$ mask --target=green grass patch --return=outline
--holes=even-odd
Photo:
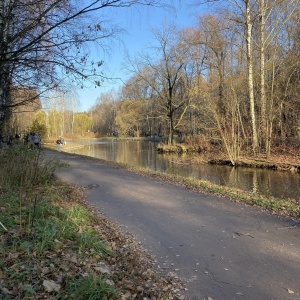
[[[63,294],[59,296],[63,299],[90,300],[102,300],[117,299],[117,295],[115,290],[113,289],[111,285],[107,284],[104,280],[94,275],[90,275],[90,276],[82,278],[78,280],[67,280],[65,290]]]
[[[1,279],[0,288],[0,299],[36,299],[37,295],[39,299],[117,299],[117,291],[112,285],[108,284],[106,276],[98,275],[90,268],[91,262],[96,263],[95,257],[100,260],[108,256],[113,256],[113,252],[106,247],[99,234],[94,228],[95,217],[89,209],[81,201],[82,195],[72,187],[67,186],[53,180],[53,173],[57,168],[64,167],[58,161],[45,159],[42,152],[21,147],[7,149],[1,149],[0,156],[1,165],[0,180],[0,272]]]
[[[68,167],[54,159],[47,159],[42,150],[31,150],[20,147],[15,147],[8,149],[0,149],[0,299],[99,299],[146,299],[150,294],[158,300],[176,298],[178,291],[182,287],[178,279],[169,277],[165,279],[159,272],[155,272],[153,259],[148,253],[143,251],[133,238],[124,235],[114,223],[97,213],[82,200],[84,196],[81,190],[61,183],[55,179],[54,172],[57,168],[63,168]],[[166,290],[166,281],[168,285]]]

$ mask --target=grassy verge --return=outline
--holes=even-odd
[[[298,220],[300,220],[300,199],[281,199],[273,197],[269,197],[267,198],[261,195],[241,190],[240,189],[222,186],[203,180],[198,180],[194,178],[188,178],[154,171],[144,168],[131,166],[121,163],[111,162],[96,158],[90,157],[89,158],[101,161],[102,163],[111,165],[118,168],[122,168],[132,172],[153,178],[157,180],[166,181],[178,185],[183,186],[186,188],[196,190],[202,192],[206,192],[226,198],[236,202],[242,202],[260,209],[266,210],[274,214]],[[76,154],[70,154],[72,155],[83,156]]]
[[[84,202],[82,191],[58,182],[52,175],[55,170],[64,166],[59,161],[46,159],[41,151],[37,150],[31,151],[22,147],[15,147],[10,149],[0,149],[0,283],[0,299],[125,299],[180,299],[179,291],[182,287],[176,278],[172,276],[163,276],[154,267],[154,260],[147,252],[143,250],[133,238],[121,232],[117,226],[95,211]]]
[[[177,181],[190,188],[198,190],[204,190],[211,193],[222,196],[227,197],[234,201],[239,202],[243,202],[249,205],[268,210],[271,213],[295,219],[300,219],[300,204],[299,200],[291,199],[279,199],[271,197],[267,198],[257,194],[243,191],[235,188],[226,187],[217,185],[206,181],[199,180],[195,180],[191,178],[186,179],[182,178]]]
[[[178,176],[166,175],[160,176],[162,175],[153,174],[150,172],[150,176],[157,178],[158,177],[161,179],[180,185],[184,186],[187,188],[199,191],[205,191],[215,195],[226,197],[236,202],[242,202],[252,206],[267,210],[273,214],[275,214],[296,219],[300,219],[300,201],[293,199],[279,199],[271,197],[267,198],[257,194],[244,191],[234,188],[223,186],[217,185],[207,181],[194,179],[195,178],[186,178]]]
[[[186,188],[196,190],[201,192],[205,192],[224,197],[236,202],[242,202],[255,207],[266,210],[274,214],[295,219],[300,220],[300,199],[280,199],[272,197],[267,198],[261,195],[237,189],[238,188],[232,188],[215,184],[208,181],[191,178],[182,177],[177,175],[164,174],[147,169],[134,167],[118,163],[110,163],[111,164],[117,167],[123,168],[136,173],[154,178],[155,179],[169,182],[178,185],[183,186]],[[108,163],[108,162],[103,161],[104,163]]]

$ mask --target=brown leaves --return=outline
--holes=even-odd
[[[96,220],[96,224],[93,228],[100,234],[102,238],[106,240],[108,248],[114,251],[114,255],[107,258],[105,262],[98,263],[91,266],[96,271],[109,276],[113,279],[117,287],[122,291],[120,296],[122,300],[133,299],[160,299],[164,298],[169,299],[185,299],[179,294],[183,288],[179,280],[171,274],[166,276],[162,275],[155,266],[155,260],[146,250],[142,248],[139,242],[134,239],[131,235],[123,233],[116,224],[107,219],[98,213]]]
[[[60,238],[48,241],[52,244],[42,252],[37,249],[34,239],[25,236],[17,236],[17,231],[6,233],[0,237],[0,241],[3,247],[12,245],[12,235],[18,240],[19,246],[16,252],[9,251],[4,255],[0,252],[0,260],[6,261],[5,269],[0,265],[0,277],[2,290],[13,299],[21,299],[25,286],[29,291],[35,289],[32,295],[36,299],[50,299],[64,292],[69,282],[74,282],[90,277],[100,278],[108,285],[120,291],[117,299],[170,299],[174,300],[183,299],[180,295],[181,285],[178,279],[173,276],[164,276],[156,269],[154,260],[131,235],[123,233],[116,224],[102,216],[93,212],[95,216],[87,227],[89,231],[102,240],[110,251],[111,255],[104,255],[91,246],[86,248],[83,252],[79,252],[71,239]],[[73,206],[71,197],[65,202],[61,201],[60,206]],[[89,207],[76,197],[76,203]],[[71,299],[74,292],[70,291],[66,296]],[[67,192],[73,196],[78,194]]]

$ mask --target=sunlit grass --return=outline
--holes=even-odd
[[[115,165],[133,172],[143,174],[158,180],[167,181],[177,185],[183,186],[186,188],[196,190],[200,192],[205,192],[224,197],[237,202],[243,202],[249,205],[263,208],[268,210],[273,213],[287,216],[300,219],[300,204],[299,200],[291,199],[280,199],[272,197],[265,197],[258,194],[245,191],[239,189],[215,184],[208,181],[195,179],[190,177],[186,178],[186,177],[153,171],[145,168],[131,166],[123,164],[113,163]]]
[[[95,272],[87,267],[81,266],[80,261],[96,256],[100,259],[113,254],[102,241],[97,231],[92,228],[95,217],[83,203],[79,203],[82,195],[76,194],[75,189],[53,180],[53,172],[64,165],[54,160],[47,160],[39,149],[31,150],[24,147],[14,147],[10,149],[1,150],[0,155],[1,166],[0,173],[0,273],[5,278],[0,287],[0,299],[13,299],[10,295],[16,293],[20,299],[33,299],[38,294],[50,299],[56,293],[59,299],[97,299],[116,299],[117,292],[112,286],[106,283],[106,279],[101,276],[95,276]],[[59,283],[60,290],[47,292],[40,282],[48,279],[49,275],[51,280]],[[68,273],[71,267],[80,271]],[[59,278],[63,273],[65,278],[64,283]]]
[[[78,280],[68,280],[65,287],[64,292],[61,297],[64,299],[88,300],[115,299],[117,295],[115,290],[108,284],[102,279],[98,276],[92,276],[85,277]]]

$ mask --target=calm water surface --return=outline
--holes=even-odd
[[[300,199],[300,174],[288,172],[247,168],[201,164],[190,163],[187,157],[177,155],[161,154],[156,151],[156,143],[149,141],[118,141],[91,140],[81,142],[85,147],[72,150],[72,153],[84,155],[139,167],[146,167],[151,170],[173,174],[205,180],[221,185],[238,188],[244,190],[253,192],[268,196],[273,196],[279,198],[289,198]]]

